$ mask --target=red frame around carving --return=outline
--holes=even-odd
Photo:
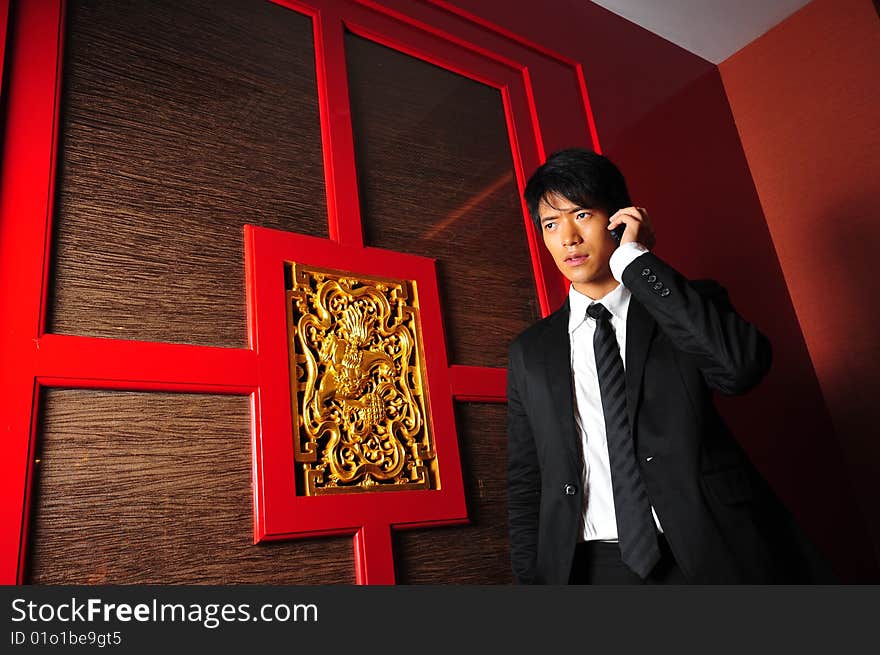
[[[332,525],[310,506],[276,507],[270,497],[289,498],[291,489],[282,480],[278,489],[263,485],[265,468],[285,465],[264,458],[268,428],[285,417],[267,415],[266,407],[282,399],[268,377],[253,311],[248,318],[257,340],[244,349],[235,349],[93,338],[45,333],[46,293],[50,260],[64,26],[64,0],[19,0],[10,14],[8,0],[0,0],[0,17],[10,16],[6,37],[0,29],[0,51],[8,45],[6,88],[7,106],[0,175],[0,396],[4,401],[0,443],[0,584],[22,583],[24,577],[37,415],[43,387],[146,390],[247,395],[251,397],[255,492],[255,537],[270,539],[299,534],[353,534],[357,583],[388,584],[395,582],[390,525],[406,527],[463,520],[460,472],[449,481],[450,491],[438,493],[429,521],[412,506],[426,501],[421,492],[387,493],[401,498],[386,505],[353,498],[340,512],[335,507]],[[368,254],[376,252],[364,248],[348,95],[343,33],[347,30],[497,88],[503,99],[517,180],[521,191],[527,174],[545,158],[531,80],[536,56],[573,70],[585,111],[583,125],[596,151],[599,147],[580,66],[438,0],[273,0],[313,18],[330,237],[315,248],[335,252],[341,247]],[[431,400],[441,432],[454,435],[451,399],[487,402],[504,402],[505,370],[495,368],[454,366],[432,359]],[[527,232],[540,306],[545,315],[565,297],[565,283],[540,245],[523,206],[523,225]],[[263,249],[260,229],[249,231],[249,245],[274,257],[282,253]],[[264,263],[256,260],[248,275],[259,278]],[[445,442],[446,457],[457,456],[457,446]],[[262,291],[255,290],[254,302],[260,307]],[[440,466],[445,475],[458,467]],[[364,272],[376,270],[376,258]]]
[[[342,244],[328,240],[247,225],[245,229],[245,243],[250,344],[257,356],[258,388],[254,406],[254,459],[255,541],[272,540],[319,535],[356,534],[364,530],[382,535],[391,528],[458,524],[467,520],[441,311],[434,260],[395,252]],[[415,281],[426,372],[427,410],[435,445],[440,479],[439,490],[381,492],[307,497],[297,493],[294,475],[291,380],[289,375],[284,264],[289,261],[325,269],[345,270],[355,276]],[[364,572],[374,578],[373,563],[382,564],[388,553],[364,551]]]

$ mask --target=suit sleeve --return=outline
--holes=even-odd
[[[522,401],[524,390],[522,384],[524,369],[520,344],[516,342],[511,346],[507,380],[508,434],[508,505],[511,564],[516,584],[527,584],[534,581],[537,556],[539,511],[540,507],[540,475],[534,438]]]
[[[742,318],[734,309],[724,288],[712,281],[691,282],[650,251],[638,257],[623,270],[623,283],[655,319],[659,327],[680,351],[692,357],[710,388],[726,394],[744,393],[757,384],[769,369],[772,357],[770,342],[756,327]]]

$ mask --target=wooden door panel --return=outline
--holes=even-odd
[[[36,584],[314,584],[353,583],[354,579],[353,550],[349,537],[252,544],[251,463],[248,398],[208,395],[52,389],[45,393],[41,415],[28,583]]]
[[[501,91],[355,35],[347,34],[346,45],[353,129],[366,244],[437,259],[450,363],[463,365],[505,367],[508,342],[540,316],[519,199]]]
[[[326,203],[311,18],[269,2],[228,0],[93,2],[70,0],[67,4],[54,243],[48,327],[50,332],[104,337],[236,347],[246,347],[242,226],[246,223],[327,237]]]
[[[399,583],[406,584],[508,584],[512,582],[507,534],[506,439],[506,407],[500,404],[458,402],[455,407],[463,464],[463,472],[470,525],[459,527],[396,532],[394,545],[396,574]]]

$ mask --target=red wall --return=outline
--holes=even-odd
[[[851,484],[800,326],[717,67],[601,8],[583,0],[546,0],[538,13],[532,5],[496,0],[456,0],[455,5],[582,64],[603,151],[620,165],[628,179],[635,202],[648,208],[658,232],[657,251],[690,277],[714,277],[727,286],[737,307],[767,333],[774,345],[774,367],[762,386],[742,398],[722,399],[722,409],[749,454],[846,582],[862,582],[880,579],[864,520],[854,503]],[[539,117],[545,128],[544,136],[547,152],[570,145],[589,145],[589,138],[582,121],[572,121],[566,113],[564,99],[542,92],[540,71],[533,71]]]
[[[732,57],[719,67],[769,229],[834,428],[827,437],[842,444],[848,476],[853,482],[878,555],[880,551],[880,444],[876,405],[880,387],[880,304],[876,303],[880,284],[875,261],[880,239],[880,22],[871,0],[816,0]]]

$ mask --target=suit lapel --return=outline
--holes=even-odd
[[[627,317],[626,358],[625,377],[626,375],[627,403],[630,426],[635,426],[635,413],[642,396],[642,380],[646,360],[651,341],[657,324],[647,311],[633,296],[630,301]]]
[[[568,300],[552,317],[544,335],[546,346],[544,350],[547,381],[554,404],[553,410],[559,422],[559,433],[572,458],[577,462],[578,456],[578,434],[574,417],[572,379],[571,381],[570,340],[568,331],[569,311]]]

